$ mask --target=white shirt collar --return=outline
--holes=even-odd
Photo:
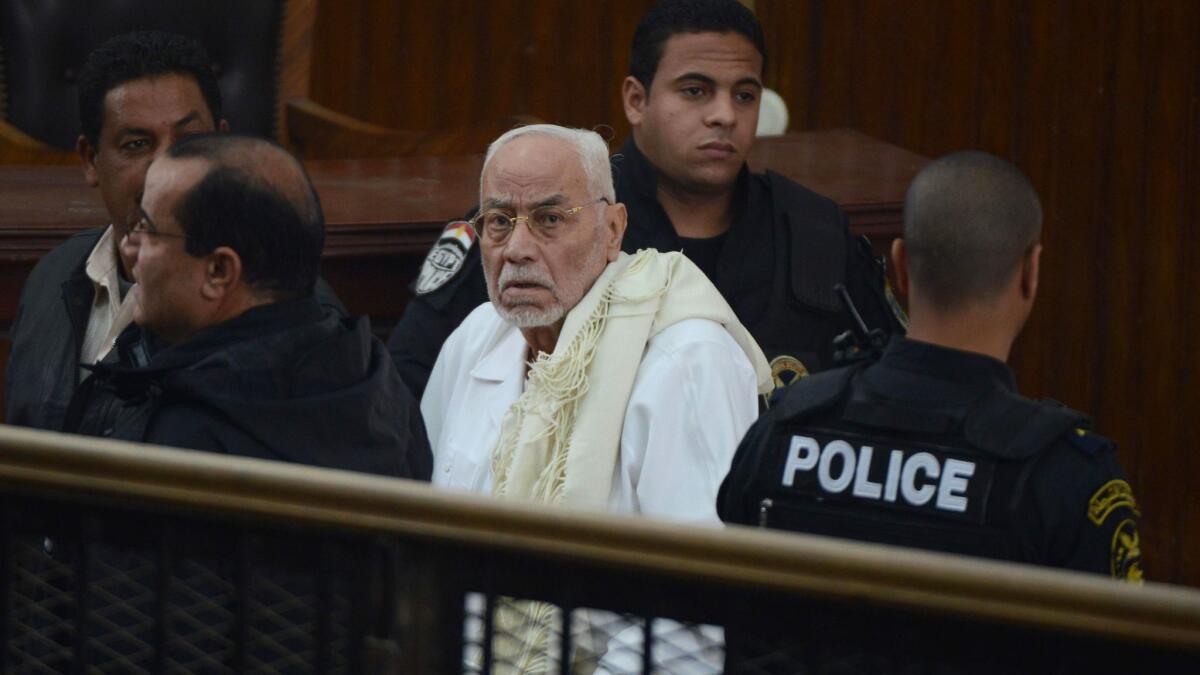
[[[113,225],[108,225],[85,262],[85,272],[91,281],[96,285],[108,289],[115,302],[119,305],[119,262],[114,243],[115,235]]]

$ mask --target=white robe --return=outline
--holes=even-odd
[[[744,352],[721,325],[704,319],[687,319],[667,328],[647,342],[625,413],[618,460],[612,476],[608,510],[717,526],[715,498],[739,441],[757,416],[756,374]],[[527,346],[519,329],[501,318],[489,302],[475,309],[446,341],[431,374],[421,405],[434,456],[434,485],[481,493],[492,492],[491,459],[503,415],[523,392]]]

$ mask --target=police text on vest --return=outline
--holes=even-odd
[[[814,437],[795,435],[791,439],[782,475],[782,486],[791,488],[801,472],[815,472],[820,490],[837,496],[850,488],[852,496],[863,499],[895,502],[899,499],[915,507],[926,506],[932,499],[936,508],[945,511],[962,513],[968,509],[968,490],[970,478],[975,474],[976,464],[971,461],[939,456],[924,451],[907,454],[900,450],[890,450],[882,482],[872,480],[871,475],[880,476],[880,470],[872,471],[873,462],[883,462],[883,452],[877,460],[873,446],[863,445],[857,449],[845,440],[837,439],[829,441],[823,448]]]

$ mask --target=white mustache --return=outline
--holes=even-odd
[[[554,288],[553,279],[546,272],[523,266],[506,265],[499,276],[498,284],[501,290],[505,289],[512,284],[519,283],[535,284],[548,288]]]

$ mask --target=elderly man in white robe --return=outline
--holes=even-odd
[[[433,369],[421,405],[434,455],[434,484],[511,499],[717,525],[715,497],[739,441],[757,415],[757,394],[771,389],[769,368],[760,349],[707,277],[681,254],[645,250],[631,256],[620,251],[627,218],[624,205],[616,203],[606,143],[594,132],[535,124],[507,132],[489,146],[481,175],[480,213],[471,223],[479,240],[490,301],[476,308],[446,342]]]

